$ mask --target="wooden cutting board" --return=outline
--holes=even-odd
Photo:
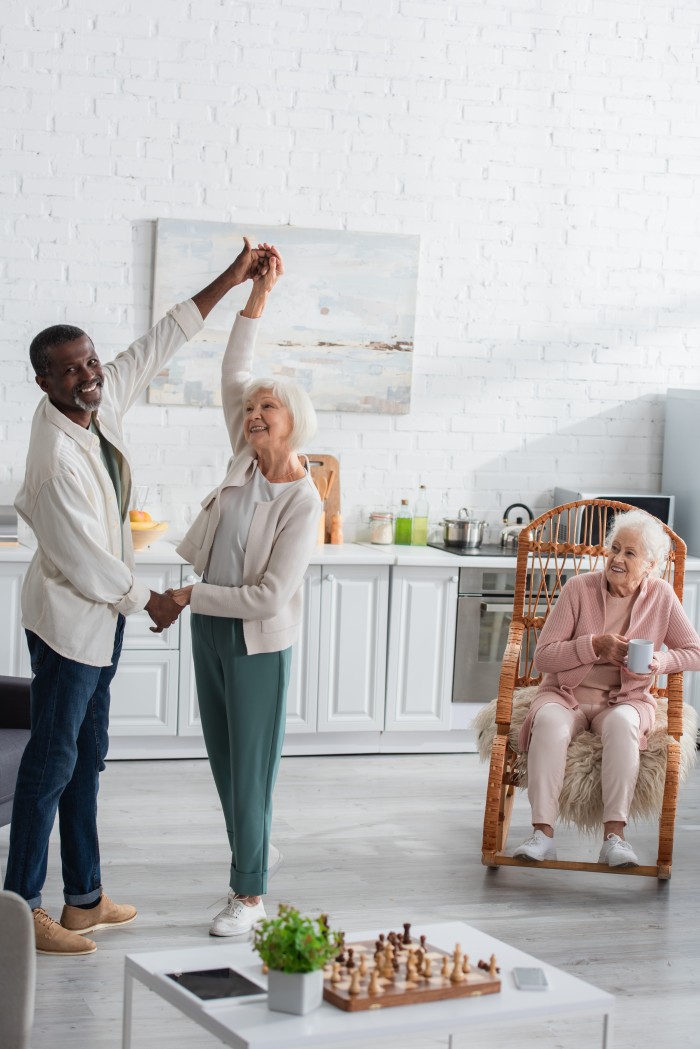
[[[340,483],[338,459],[332,455],[308,453],[311,473],[312,478],[319,489],[322,496],[325,488],[330,480],[330,485],[324,502],[325,514],[325,542],[330,543],[330,528],[332,515],[340,510]]]

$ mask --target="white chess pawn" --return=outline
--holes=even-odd
[[[455,950],[453,956],[453,969],[449,979],[454,983],[459,983],[465,981],[465,976],[462,970],[462,953],[460,944],[456,944]]]

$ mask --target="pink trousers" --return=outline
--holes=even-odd
[[[564,779],[567,750],[570,741],[587,728],[601,736],[603,745],[602,768],[601,772],[604,822],[618,821],[626,823],[639,769],[639,745],[640,717],[635,708],[625,704],[617,706],[581,704],[576,711],[553,701],[541,707],[534,718],[528,757],[528,795],[532,811],[532,823],[554,826],[558,813],[558,803]]]

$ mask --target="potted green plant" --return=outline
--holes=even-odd
[[[297,908],[280,903],[277,917],[266,918],[257,923],[253,936],[253,945],[268,970],[268,1007],[273,1010],[303,1015],[321,1004],[323,993],[323,968],[341,949],[344,934],[330,929],[326,914],[315,919],[301,914]]]

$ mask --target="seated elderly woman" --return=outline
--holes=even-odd
[[[616,516],[607,537],[608,554],[604,571],[579,575],[567,581],[539,636],[534,661],[543,678],[519,737],[518,750],[528,752],[528,795],[532,811],[533,832],[512,854],[533,861],[556,859],[554,829],[564,777],[567,749],[571,740],[586,729],[602,736],[603,844],[598,861],[613,867],[638,866],[637,856],[625,838],[625,828],[639,769],[639,751],[646,748],[647,735],[654,725],[656,702],[650,691],[654,675],[700,668],[700,640],[670,585],[660,578],[671,544],[658,520],[636,509]],[[627,667],[628,639],[653,640],[654,655],[645,674],[634,673]]]

